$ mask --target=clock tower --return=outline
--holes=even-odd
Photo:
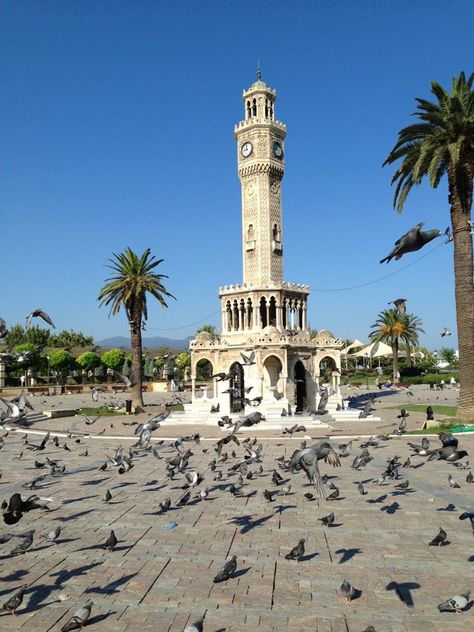
[[[340,368],[340,349],[344,344],[324,329],[312,338],[307,319],[307,306],[310,289],[306,284],[284,281],[281,186],[284,174],[286,126],[275,118],[276,92],[263,81],[259,70],[255,81],[243,94],[244,118],[234,128],[237,150],[237,170],[241,185],[243,278],[241,283],[219,287],[221,310],[221,332],[217,337],[205,331],[201,332],[190,342],[191,355],[192,410],[201,420],[211,411],[220,410],[221,414],[235,414],[255,412],[254,405],[270,422],[283,424],[282,409],[293,406],[298,413],[314,409],[317,404],[321,368],[328,375],[332,368]],[[196,380],[206,362],[209,375],[224,373],[230,377],[226,380],[213,382],[211,398],[207,389],[200,395]],[[330,404],[340,403],[339,373],[333,372],[330,377],[334,393],[330,398]],[[316,423],[309,415],[304,421],[312,426]]]
[[[235,135],[237,142],[238,175],[241,182],[242,198],[242,214],[243,282],[261,288],[267,284],[278,285],[283,282],[283,253],[282,230],[281,187],[284,170],[284,141],[286,134],[286,126],[275,119],[275,107],[276,93],[261,80],[260,69],[257,73],[257,80],[243,94],[245,119],[235,126]]]

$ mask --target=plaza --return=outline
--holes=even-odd
[[[163,408],[164,396],[147,394],[146,412],[138,416],[103,417],[89,427],[81,416],[42,420],[28,430],[27,441],[37,445],[46,429],[59,433],[59,448],[48,443],[44,452],[29,451],[23,442],[24,429],[9,432],[2,450],[2,500],[19,491],[23,499],[33,493],[52,499],[50,511],[33,510],[13,526],[4,525],[2,533],[18,534],[36,528],[34,545],[22,556],[8,557],[14,540],[2,545],[2,598],[6,599],[21,584],[29,585],[17,616],[5,615],[0,618],[0,629],[58,630],[79,605],[91,598],[94,604],[89,625],[91,630],[181,632],[187,623],[205,615],[204,630],[233,632],[290,630],[336,632],[362,632],[370,624],[379,632],[469,632],[474,623],[472,608],[460,615],[438,612],[437,605],[454,594],[469,590],[474,538],[468,521],[458,521],[461,511],[473,510],[471,487],[464,482],[466,472],[446,463],[411,457],[414,467],[399,471],[411,483],[406,493],[395,489],[396,480],[380,486],[373,482],[395,454],[403,460],[410,454],[407,441],[419,442],[419,437],[394,437],[369,450],[374,459],[361,471],[351,469],[352,460],[360,451],[361,440],[354,437],[351,454],[338,469],[320,462],[320,471],[341,489],[340,501],[306,500],[303,494],[313,491],[304,474],[279,471],[291,488],[289,495],[277,495],[272,503],[266,501],[262,491],[277,489],[271,480],[277,457],[289,458],[303,439],[310,444],[328,437],[332,444],[348,442],[347,435],[385,433],[396,428],[399,407],[413,401],[451,403],[458,395],[454,389],[441,394],[419,387],[412,396],[402,392],[375,400],[379,423],[361,419],[356,428],[339,423],[318,437],[309,429],[292,437],[257,426],[254,431],[238,434],[239,440],[256,436],[263,447],[262,472],[256,479],[237,484],[238,475],[228,470],[243,457],[243,446],[223,447],[229,457],[212,472],[209,468],[217,441],[226,435],[218,426],[173,425],[173,413],[152,436],[161,458],[143,452],[135,457],[132,470],[120,476],[111,464],[102,472],[97,468],[121,445],[126,449],[135,442],[134,425]],[[201,443],[183,442],[193,452],[188,469],[200,472],[209,491],[208,500],[192,499],[186,506],[176,506],[186,480],[182,474],[168,480],[165,460],[175,455],[174,440],[200,431]],[[34,460],[44,461],[47,457],[67,466],[62,478],[47,476],[30,492],[21,485],[43,471],[34,468]],[[85,396],[31,398],[37,409],[73,407],[89,403]],[[225,583],[213,584],[213,577],[231,554],[237,555],[237,573]],[[338,588],[346,576],[362,594],[350,604],[342,604]],[[288,561],[284,557],[300,538],[306,538],[306,554],[301,562]],[[450,545],[439,548],[427,545],[441,526],[447,531]],[[120,542],[112,553],[101,548],[112,528]],[[56,544],[45,543],[46,534],[57,525],[63,529]],[[317,519],[335,511],[335,527],[325,528]],[[474,450],[473,435],[459,435],[461,448]],[[409,429],[420,425],[421,416],[413,412],[408,419]],[[159,504],[168,496],[172,502],[171,510],[161,514]],[[451,490],[446,479],[451,472],[462,488]],[[356,482],[364,482],[367,495],[358,494]],[[110,505],[102,502],[107,488],[113,496]],[[239,488],[234,495],[228,490],[232,482]],[[222,471],[222,480],[215,482],[216,471]]]

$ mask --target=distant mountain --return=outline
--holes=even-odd
[[[164,346],[174,349],[180,349],[187,350],[189,345],[189,341],[195,337],[193,336],[189,336],[183,339],[171,339],[157,336],[155,337],[142,337],[142,344],[144,348],[148,348],[155,349],[159,347]],[[122,336],[116,336],[97,341],[96,344],[101,347],[110,348],[130,347],[130,338]]]

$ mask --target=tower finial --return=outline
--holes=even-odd
[[[257,73],[256,78],[257,76],[257,81],[260,81],[261,79],[261,70],[260,61],[258,58],[257,65]]]

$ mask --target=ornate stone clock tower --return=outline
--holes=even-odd
[[[257,397],[259,409],[266,417],[280,420],[282,409],[293,406],[298,412],[314,409],[317,403],[320,372],[329,373],[336,399],[340,400],[337,371],[331,374],[332,369],[340,368],[340,348],[344,345],[325,329],[311,340],[307,320],[308,285],[284,282],[283,273],[283,241],[281,187],[284,174],[286,126],[275,118],[276,92],[263,82],[259,70],[256,81],[243,93],[244,119],[234,127],[237,146],[237,168],[242,190],[242,239],[243,283],[219,287],[222,319],[222,330],[218,339],[203,331],[191,343],[192,411],[207,412],[218,404],[222,414],[251,413]],[[197,390],[197,364],[206,360],[213,374],[232,371],[231,380],[214,382],[212,394],[206,390],[203,397]],[[253,359],[253,363],[243,365],[241,352]]]
[[[283,283],[282,211],[281,206],[281,184],[284,173],[284,141],[286,134],[286,126],[275,120],[275,92],[262,81],[259,71],[256,82],[243,94],[245,117],[235,128],[237,144],[238,173],[242,188],[242,211],[243,279],[244,283],[260,286],[271,283],[275,285]]]

